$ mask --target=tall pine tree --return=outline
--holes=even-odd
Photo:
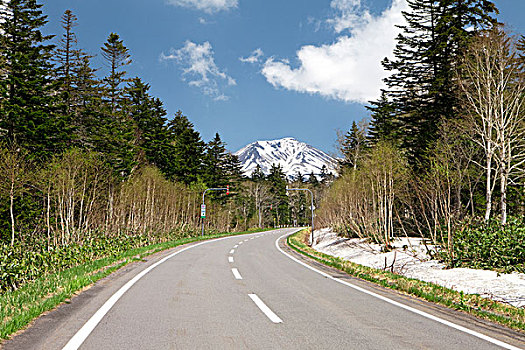
[[[68,114],[72,113],[73,105],[73,78],[72,80],[75,59],[77,55],[75,55],[76,51],[77,39],[75,34],[73,28],[77,26],[77,18],[70,10],[66,10],[62,17],[61,23],[64,32],[54,53],[54,59],[58,65],[56,71],[57,77],[59,81],[64,105],[64,112]]]
[[[226,144],[221,140],[220,135],[216,132],[214,139],[209,142],[206,147],[205,168],[204,166],[205,178],[205,183],[211,187],[223,186],[227,184],[228,180],[226,174],[226,165],[227,157]]]
[[[230,187],[238,187],[243,178],[242,170],[242,166],[238,156],[227,151],[224,162],[224,166],[226,183],[230,185]]]
[[[270,193],[273,198],[272,212],[274,216],[275,222],[277,225],[288,224],[290,221],[290,212],[286,190],[287,182],[286,177],[280,164],[273,164],[267,177],[267,180],[270,187]]]
[[[65,149],[69,144],[70,139],[69,124],[67,117],[59,114],[57,109],[56,84],[51,78],[54,74],[51,59],[53,46],[46,43],[53,37],[43,35],[40,29],[48,21],[41,9],[42,5],[37,4],[36,0],[1,0],[0,13],[2,20],[0,24],[0,55],[4,70],[0,76],[0,131],[1,139],[10,144],[17,144],[30,151],[31,156],[46,158]]]
[[[168,122],[168,126],[170,133],[171,142],[173,146],[173,150],[170,156],[169,167],[165,170],[169,178],[189,184],[194,183],[202,179],[203,169],[203,162],[205,154],[205,144],[202,140],[199,133],[195,130],[193,124],[179,110],[175,115],[173,119]]]
[[[66,10],[63,15],[61,21],[63,32],[62,36],[55,50],[53,59],[57,66],[55,71],[59,92],[59,109],[63,115],[68,116],[71,121],[73,135],[73,140],[72,144],[76,147],[93,149],[93,143],[91,139],[91,129],[97,125],[93,119],[96,113],[95,111],[100,109],[100,83],[95,76],[95,70],[91,68],[90,61],[92,57],[79,48],[76,35],[74,29],[77,25],[77,18],[70,10]]]
[[[415,162],[422,160],[427,148],[437,136],[438,126],[442,120],[455,118],[458,104],[454,88],[454,69],[463,50],[472,36],[476,35],[477,31],[491,26],[497,21],[490,15],[498,11],[490,0],[407,0],[410,10],[404,13],[407,24],[401,27],[402,33],[398,36],[393,60],[385,59],[383,63],[385,69],[393,73],[385,81],[388,88],[382,92],[381,99],[372,103],[373,129],[372,134],[376,140],[383,139],[395,139],[408,153]]]
[[[96,140],[100,138],[98,133],[100,126],[101,117],[99,112],[103,111],[102,102],[102,92],[101,83],[96,77],[96,70],[91,67],[91,60],[92,56],[86,54],[81,50],[74,51],[75,61],[71,71],[73,85],[72,86],[72,123],[74,127],[75,136],[74,141],[75,146],[92,150],[96,149]]]
[[[352,124],[351,128],[345,135],[341,145],[341,151],[343,154],[344,158],[339,162],[342,167],[346,167],[357,168],[358,163],[363,156],[363,154],[367,146],[367,125],[358,126],[355,120]]]
[[[126,112],[125,107],[126,103],[123,91],[125,83],[128,81],[124,67],[131,62],[129,51],[124,45],[118,34],[111,33],[101,49],[103,57],[109,69],[109,74],[103,79],[104,85],[103,96],[101,108],[98,112],[98,116],[99,120],[97,134],[97,150],[104,154],[107,160],[112,166],[117,174],[124,178],[130,174],[137,165],[137,150],[135,142],[135,128],[133,119]]]
[[[133,79],[129,85],[125,90],[126,112],[132,118],[135,128],[135,143],[138,149],[137,160],[139,164],[151,164],[157,166],[163,173],[167,173],[169,165],[169,155],[172,150],[171,140],[167,124],[166,112],[161,101],[157,98],[152,97],[149,93],[150,85],[145,83],[138,77]]]
[[[115,33],[111,33],[101,49],[102,51],[102,57],[105,59],[106,63],[110,70],[110,74],[103,79],[106,86],[109,102],[111,109],[111,113],[116,113],[123,91],[123,84],[128,81],[126,77],[127,72],[123,68],[131,63],[131,57],[128,48],[123,44],[123,40]]]

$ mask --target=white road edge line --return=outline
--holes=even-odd
[[[229,253],[230,254],[234,254],[235,250],[236,249],[231,249]]]
[[[283,322],[266,304],[255,294],[248,294],[249,296],[252,300],[267,317],[274,323],[283,323]]]
[[[234,258],[231,256],[229,256],[228,259],[230,263],[233,263],[234,262]]]
[[[237,268],[232,268],[232,272],[235,278],[235,279],[240,280],[242,280],[242,277],[239,272]]]
[[[223,240],[233,238],[230,236],[202,242],[182,249],[173,253],[150,266],[141,272],[123,286],[109,298],[69,341],[63,348],[62,350],[77,350],[87,338],[105,315],[122,296],[129,289],[146,274],[161,264],[173,257],[185,251],[196,247],[202,245]]]
[[[279,237],[275,242],[276,248],[283,254],[292,260],[317,273],[325,277],[340,283],[354,289],[399,307],[440,323],[455,329],[492,343],[506,349],[513,350],[524,350],[496,339],[475,331],[469,329],[438,317],[427,313],[395,301],[347,282],[334,277],[311,266],[293,257],[282,250],[279,246],[279,241],[284,237],[290,235],[290,232]]]

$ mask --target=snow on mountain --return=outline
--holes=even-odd
[[[272,164],[280,164],[287,177],[292,180],[299,170],[300,173],[306,176],[314,172],[318,177],[324,164],[330,173],[336,174],[335,168],[336,160],[325,153],[305,143],[290,137],[281,139],[268,141],[257,141],[250,144],[235,153],[239,158],[242,165],[243,175],[250,176],[259,164],[264,174],[269,174]]]

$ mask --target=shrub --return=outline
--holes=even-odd
[[[456,233],[454,240],[452,267],[469,267],[481,269],[495,269],[502,272],[510,272],[514,271],[525,272],[525,222],[520,218],[510,218],[507,224],[503,226],[498,220],[494,219],[487,223],[481,222],[471,222],[465,225],[463,229]]]
[[[0,292],[15,289],[23,284],[48,274],[58,272],[87,262],[105,257],[115,257],[122,252],[167,240],[177,239],[181,237],[181,233],[175,232],[169,235],[154,237],[148,237],[144,235],[136,235],[132,236],[124,234],[109,236],[100,232],[92,232],[87,234],[82,244],[74,243],[66,245],[49,247],[45,241],[35,241],[25,245],[19,244],[12,246],[0,242]]]

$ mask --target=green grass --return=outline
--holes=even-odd
[[[25,284],[18,289],[0,294],[0,339],[6,339],[11,335],[24,328],[33,320],[45,312],[53,309],[62,303],[67,301],[76,293],[91,285],[97,281],[133,261],[140,260],[149,255],[181,245],[197,241],[206,240],[214,238],[266,231],[267,230],[256,230],[237,233],[226,233],[186,238],[142,247],[126,251],[114,257],[100,259],[55,273],[47,275]]]
[[[319,252],[311,248],[306,244],[309,231],[304,230],[287,237],[287,243],[292,249],[308,257],[324,264],[335,268],[348,274],[380,285],[385,287],[457,310],[462,311],[483,319],[489,320],[519,331],[525,331],[525,310],[485,298],[478,295],[466,294],[435,284],[401,276],[390,272],[359,265],[346,260]]]

